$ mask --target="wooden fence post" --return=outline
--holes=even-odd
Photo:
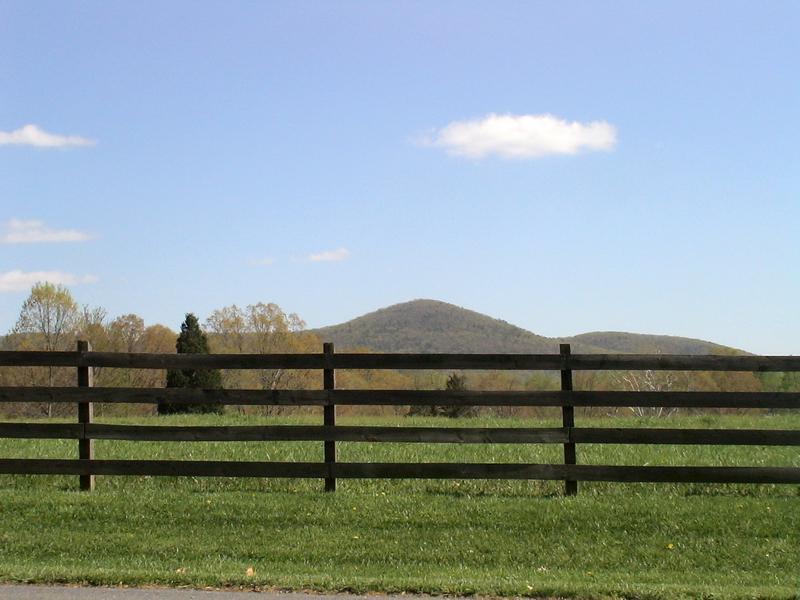
[[[91,423],[93,418],[93,403],[78,402],[78,423],[84,425],[83,434],[78,442],[79,446],[79,459],[84,460],[92,460],[94,457],[94,440],[85,437],[85,425]],[[77,382],[79,387],[93,387],[93,367],[79,366],[77,369]],[[80,475],[80,490],[91,491],[95,488],[95,475]],[[77,348],[78,352],[88,352],[92,349],[89,341],[77,341]]]
[[[325,492],[336,492],[336,479],[334,473],[335,464],[337,459],[336,445],[335,441],[329,440],[324,442],[324,461],[326,465],[328,475],[325,479]],[[334,427],[336,424],[336,408],[335,404],[326,404],[324,407],[324,427]],[[323,382],[325,390],[335,390],[335,370],[332,368],[325,368],[323,372]],[[326,358],[332,358],[334,351],[334,343],[323,343],[323,352]]]
[[[570,344],[560,344],[560,354],[562,358],[561,381],[561,390],[571,392],[573,388],[572,369],[566,368],[568,359],[571,354]],[[562,426],[568,429],[570,441],[572,438],[572,430],[575,426],[574,417],[574,407],[565,405],[562,408]],[[576,447],[575,442],[570,442],[564,444],[564,461],[565,465],[576,465]],[[576,480],[565,479],[565,495],[570,496],[577,495],[578,488]]]

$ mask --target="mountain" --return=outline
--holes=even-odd
[[[317,329],[312,332],[326,341],[333,341],[340,350],[364,348],[379,352],[528,353],[558,353],[558,343],[571,343],[572,353],[633,353],[730,354],[738,350],[699,340],[670,336],[647,335],[618,332],[593,332],[565,338],[548,338],[483,314],[440,301],[421,299],[389,306],[340,324]]]
[[[557,351],[557,340],[540,336],[501,320],[495,319],[480,313],[435,300],[415,300],[409,302],[393,305],[362,316],[341,324],[319,329],[314,332],[323,339],[330,341],[343,348],[366,347],[374,351],[391,352],[492,352],[539,353]]]
[[[562,339],[562,341],[574,344],[580,343],[604,349],[604,352],[615,353],[633,353],[650,354],[654,353],[698,355],[713,354],[742,354],[742,351],[729,347],[701,340],[674,336],[643,334],[637,334],[622,332],[591,332]]]

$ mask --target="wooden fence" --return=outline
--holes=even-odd
[[[800,446],[800,430],[751,429],[583,428],[575,426],[574,407],[658,407],[800,409],[800,393],[776,392],[645,392],[573,390],[573,370],[800,371],[800,356],[603,355],[571,355],[569,344],[562,345],[559,354],[377,354],[335,353],[333,344],[325,343],[321,354],[246,354],[202,355],[107,353],[90,351],[88,343],[79,341],[76,352],[0,352],[0,366],[76,367],[78,387],[0,387],[0,402],[78,403],[78,423],[0,423],[0,438],[78,439],[79,458],[75,460],[31,459],[0,459],[0,474],[66,474],[79,476],[81,489],[92,490],[95,475],[262,477],[324,478],[326,491],[335,491],[337,478],[536,479],[564,481],[566,494],[577,494],[577,481],[753,483],[800,484],[800,467],[619,466],[578,464],[576,444],[670,444]],[[323,406],[323,425],[195,426],[116,425],[93,423],[93,403],[216,403],[227,405]],[[562,428],[390,427],[336,425],[336,406],[361,406],[444,405],[561,407]],[[210,390],[175,388],[98,388],[92,386],[92,367],[164,369],[322,369],[323,390]],[[336,390],[336,369],[531,370],[561,371],[561,391]],[[153,441],[321,441],[324,445],[324,462],[184,461],[158,460],[96,460],[93,445],[95,439]],[[362,442],[563,444],[564,464],[404,463],[345,463],[337,461],[336,442]]]

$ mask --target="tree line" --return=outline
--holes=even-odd
[[[306,324],[297,314],[284,312],[277,304],[260,302],[243,307],[233,305],[214,310],[202,324],[197,316],[188,312],[179,333],[162,324],[147,325],[136,313],[110,318],[104,308],[78,304],[66,287],[49,283],[39,283],[33,287],[23,304],[14,327],[0,341],[0,350],[74,350],[77,339],[88,340],[95,351],[156,353],[183,352],[247,353],[291,353],[320,352],[323,339],[306,330]],[[647,372],[575,372],[575,388],[585,390],[677,391],[800,391],[800,373]],[[322,374],[315,370],[282,369],[203,371],[191,372],[138,369],[95,368],[95,385],[103,387],[191,387],[239,389],[321,389]],[[447,389],[502,390],[549,390],[559,388],[558,374],[554,372],[481,371],[465,373],[377,370],[342,370],[337,372],[337,387],[355,389]],[[35,367],[0,368],[0,386],[71,386],[76,384],[75,369]],[[35,407],[2,407],[6,413],[16,410],[52,417],[74,411],[74,407],[48,404]],[[537,409],[499,408],[494,410],[501,417],[530,412]],[[153,411],[152,407],[100,407],[101,411]],[[287,409],[279,407],[238,407],[240,411],[280,412]],[[432,409],[431,415],[462,416],[445,407]],[[374,413],[392,409],[370,407],[365,411]],[[348,348],[345,350],[368,352],[367,348]],[[163,412],[171,412],[171,407],[161,407]]]

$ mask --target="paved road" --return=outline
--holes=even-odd
[[[333,596],[313,595],[298,593],[261,592],[257,593],[250,591],[212,591],[154,588],[145,589],[131,588],[82,587],[24,585],[0,585],[0,599],[7,600],[207,600],[375,600],[376,596],[337,595]],[[402,596],[406,600],[411,596]]]

